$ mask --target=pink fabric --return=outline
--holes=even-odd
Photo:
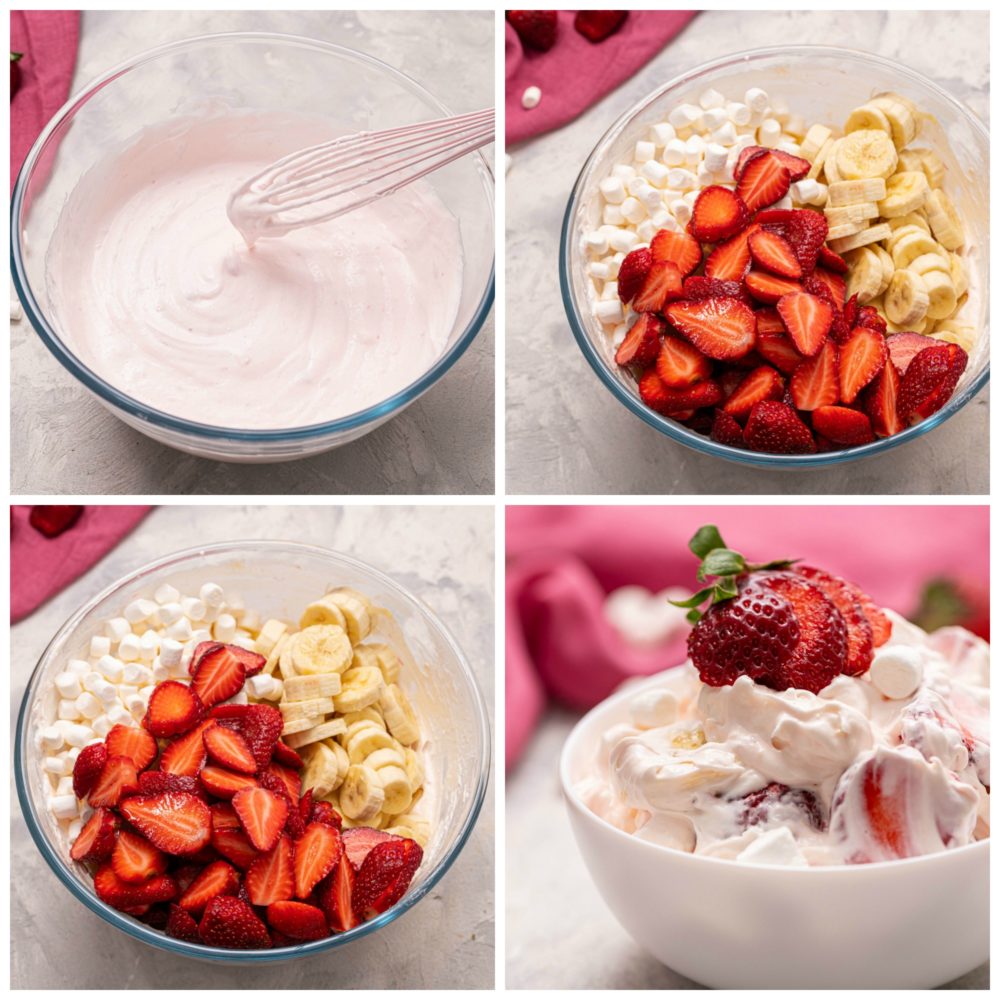
[[[518,759],[549,697],[583,711],[606,697],[626,678],[647,675],[681,663],[686,656],[684,639],[641,650],[622,641],[603,617],[604,595],[624,585],[641,585],[655,592],[676,584],[694,589],[697,561],[686,544],[700,524],[717,524],[727,544],[757,561],[786,556],[803,558],[858,583],[880,604],[911,613],[926,579],[936,574],[961,575],[985,581],[989,579],[988,507],[862,506],[608,507],[514,506],[507,509],[506,656],[506,748],[508,768]]]
[[[599,43],[592,43],[576,31],[573,22],[577,11],[559,11],[558,37],[553,48],[544,53],[524,48],[510,24],[506,23],[506,140],[509,145],[565,125],[633,75],[683,29],[698,11],[632,11],[618,32]],[[535,108],[528,110],[521,105],[522,92],[529,86],[540,87],[542,100]]]
[[[46,124],[68,98],[76,59],[79,31],[79,11],[25,11],[13,10],[10,15],[11,51],[23,53],[23,58],[19,61],[20,85],[11,102],[10,185],[12,191],[19,171],[30,148]]]
[[[11,563],[11,622],[16,622],[25,617],[84,573],[122,540],[151,510],[151,506],[87,506],[74,526],[55,538],[47,538],[29,524],[30,506],[12,506],[10,559]]]

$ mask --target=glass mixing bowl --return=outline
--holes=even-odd
[[[60,881],[79,900],[114,927],[145,943],[185,956],[241,964],[284,961],[337,948],[375,931],[402,915],[436,885],[465,845],[484,800],[490,765],[489,727],[484,701],[467,659],[443,624],[422,601],[378,571],[346,555],[311,546],[281,541],[228,542],[169,555],[114,583],[82,607],[62,626],[41,656],[27,687],[18,718],[15,742],[15,779],[21,810],[36,845]],[[261,615],[297,620],[304,606],[334,586],[354,587],[391,612],[413,658],[403,657],[401,680],[422,725],[426,782],[419,810],[431,823],[431,835],[422,864],[404,898],[386,912],[348,932],[316,941],[262,951],[236,951],[175,940],[99,900],[87,870],[69,858],[69,844],[46,804],[49,785],[34,738],[40,724],[55,717],[54,677],[70,658],[86,657],[90,637],[136,597],[150,597],[160,584],[169,583],[191,594],[211,579]],[[375,634],[385,641],[393,636],[379,629]]]
[[[562,297],[571,328],[583,354],[610,392],[637,416],[667,436],[698,451],[742,463],[771,468],[804,468],[828,466],[882,453],[925,434],[957,412],[989,381],[988,296],[989,254],[989,133],[973,113],[930,79],[892,60],[854,50],[817,46],[781,46],[738,53],[702,65],[670,81],[623,114],[600,139],[584,165],[571,194],[563,222],[559,262]],[[750,86],[761,87],[811,123],[842,124],[849,112],[878,92],[892,90],[912,99],[927,116],[916,143],[936,150],[948,167],[946,186],[966,224],[970,294],[961,316],[981,331],[965,372],[947,405],[927,419],[891,437],[818,455],[761,454],[723,445],[649,409],[641,400],[635,381],[614,363],[609,337],[591,310],[592,293],[582,236],[598,226],[601,202],[598,185],[618,162],[629,162],[635,142],[681,103],[693,103],[708,86],[730,95],[742,95]]]
[[[114,413],[132,427],[165,444],[203,457],[238,462],[273,462],[299,458],[334,448],[368,433],[416,400],[451,368],[476,336],[491,308],[494,294],[494,208],[492,171],[480,153],[469,155],[435,172],[427,180],[459,222],[464,258],[461,300],[446,350],[426,373],[397,394],[359,412],[327,423],[269,431],[252,431],[201,424],[158,411],[110,384],[82,362],[62,339],[52,318],[46,283],[45,255],[62,206],[84,172],[143,128],[181,116],[210,99],[221,99],[234,108],[324,116],[346,132],[400,125],[451,114],[447,107],[412,79],[369,55],[326,42],[272,33],[233,33],[203,36],[161,46],[116,67],[72,97],[49,122],[30,151],[19,174],[12,198],[11,233],[12,275],[27,316],[44,343],[66,369]]]

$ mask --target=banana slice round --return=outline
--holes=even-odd
[[[812,161],[812,165],[807,175],[808,179],[817,179],[821,173],[825,172],[826,165],[831,152],[834,148],[837,140],[831,136],[821,146]],[[826,173],[827,181],[832,183],[829,173]]]
[[[939,188],[943,185],[947,171],[947,167],[939,155],[931,150],[920,150],[920,163],[931,188]]]
[[[917,211],[922,208],[930,191],[926,175],[922,172],[904,172],[898,172],[888,179],[886,197],[878,203],[879,214],[885,218],[898,218]]]
[[[850,113],[845,123],[844,130],[847,134],[865,129],[879,130],[891,135],[891,126],[887,117],[876,105],[867,104],[859,107]]]
[[[967,269],[962,258],[956,252],[949,255],[950,268],[949,268],[956,291],[959,298],[967,292],[969,286]]]
[[[382,812],[387,815],[397,815],[406,811],[410,807],[412,799],[412,791],[406,771],[401,767],[391,765],[378,769],[377,774],[382,784],[384,798]]]
[[[893,323],[905,329],[910,329],[912,324],[922,321],[927,315],[930,299],[924,278],[907,270],[898,270],[893,276],[885,295],[886,317]]]
[[[836,226],[830,226],[828,230],[827,239],[833,241],[843,239],[864,231],[868,228],[867,222],[862,221],[844,223]]]
[[[830,185],[828,192],[828,202],[830,207],[845,207],[857,204],[876,203],[886,196],[886,181],[882,178],[868,178],[870,179],[841,181]]]
[[[403,745],[411,745],[419,742],[420,734],[415,714],[406,695],[398,685],[393,684],[386,687],[382,693],[380,703],[388,732]]]
[[[341,744],[335,740],[328,740],[323,743],[332,750],[337,758],[338,768],[338,777],[337,788],[341,784],[348,770],[352,763],[347,752]]]
[[[894,233],[905,227],[912,226],[921,229],[929,235],[930,233],[930,228],[925,216],[921,211],[910,213],[898,218],[887,220],[888,225]]]
[[[272,675],[279,664],[281,655],[287,647],[291,637],[287,630],[277,641],[267,656],[263,672]]]
[[[382,749],[396,749],[398,745],[397,741],[384,729],[380,728],[373,723],[364,723],[349,727],[343,743],[351,763],[360,763],[364,761],[374,753]]]
[[[309,729],[302,732],[290,735],[286,741],[289,746],[296,749],[327,739],[331,739],[341,735],[346,731],[346,726],[341,718],[328,719]]]
[[[825,126],[817,124],[812,126],[807,130],[800,147],[800,156],[808,160],[812,163],[823,146],[832,136],[831,130]]]
[[[349,729],[357,723],[365,721],[373,723],[380,729],[385,729],[385,722],[378,705],[371,705],[357,712],[345,713],[343,716],[345,722]]]
[[[929,303],[926,314],[929,319],[936,320],[947,319],[954,314],[957,304],[958,297],[950,273],[933,270],[922,275],[929,299]]]
[[[897,149],[901,149],[909,144],[917,136],[918,126],[915,109],[912,103],[896,94],[887,93],[874,98],[868,103],[882,112],[889,124],[893,143]]]
[[[938,322],[930,335],[938,340],[956,344],[968,353],[971,353],[975,345],[975,329],[970,325],[951,319]]]
[[[315,742],[305,747],[302,753],[304,767],[300,773],[303,790],[312,789],[315,797],[322,798],[338,788],[341,782],[338,759],[334,750],[326,742]]]
[[[828,185],[841,182],[845,179],[840,173],[837,164],[837,155],[842,139],[838,138],[831,141],[832,144],[827,152],[822,165],[822,171]]]
[[[837,172],[842,180],[855,180],[867,178],[888,178],[895,172],[898,158],[892,139],[883,131],[868,129],[850,133],[838,142],[835,158]]]
[[[284,699],[290,702],[303,701],[319,698],[329,698],[339,693],[341,689],[341,675],[334,673],[323,673],[321,674],[305,674],[288,679],[284,686]]]
[[[899,230],[889,244],[889,250],[897,269],[906,269],[911,262],[923,255],[937,252],[938,244],[927,234],[915,227],[911,230]]]
[[[939,252],[935,252],[922,255],[916,258],[906,268],[922,276],[931,271],[939,271],[947,275],[951,276],[951,261]]]
[[[376,770],[391,766],[406,769],[406,761],[404,755],[404,748],[394,747],[386,747],[376,750],[365,758],[364,763]]]
[[[339,789],[339,800],[343,816],[355,821],[371,820],[381,812],[385,799],[382,783],[376,771],[361,764],[354,764],[349,768]]]
[[[861,247],[850,254],[849,261],[850,269],[847,280],[847,297],[857,295],[860,303],[867,304],[882,292],[883,271],[881,262],[874,250],[868,247]]]
[[[332,698],[314,698],[307,701],[283,701],[278,706],[283,718],[287,722],[316,717],[321,717],[334,711],[334,703]]]
[[[288,628],[286,623],[276,619],[269,619],[262,626],[255,641],[255,649],[257,653],[269,659],[278,642],[287,634]]]
[[[332,603],[338,607],[345,620],[345,627],[352,645],[359,643],[370,634],[372,627],[372,618],[374,607],[368,598],[356,591],[346,588],[338,588],[325,596],[323,600]]]
[[[839,207],[829,207],[825,209],[824,213],[831,230],[836,227],[848,224],[856,224],[867,225],[869,220],[880,217],[879,206],[874,202],[862,202]]]
[[[336,710],[341,713],[356,712],[378,702],[383,689],[384,683],[381,671],[376,667],[360,667],[348,669],[342,676],[342,691],[332,699]]]
[[[870,245],[870,249],[874,252],[879,259],[882,269],[882,273],[878,295],[881,295],[887,288],[895,271],[895,264],[890,254],[878,243]]]
[[[945,249],[953,251],[958,249],[964,244],[964,229],[960,218],[950,198],[940,188],[929,192],[924,206],[931,231],[935,238]]]
[[[299,624],[301,630],[316,625],[332,625],[337,626],[347,631],[347,624],[345,616],[338,605],[330,600],[327,596],[309,604],[301,616]]]
[[[398,681],[401,666],[399,658],[389,645],[378,643],[373,643],[365,647],[375,654],[378,666],[382,673],[386,684],[392,684]]]
[[[419,756],[412,748],[406,747],[403,752],[404,754],[404,766],[410,781],[411,788],[415,791],[423,786],[425,778],[425,774],[423,766]]]
[[[287,737],[310,730],[324,722],[323,715],[310,718],[305,718],[288,720],[284,721],[282,732],[282,737]]]
[[[836,253],[841,254],[851,250],[887,239],[892,234],[888,224],[881,223],[849,236],[829,241],[830,248]]]
[[[293,636],[289,646],[291,661],[296,674],[316,674],[345,671],[349,666],[353,658],[351,644],[344,629],[335,625],[312,625]]]
[[[398,824],[398,817],[391,817],[394,821],[395,825],[386,827],[385,832],[417,842],[422,848],[426,849],[428,839],[426,834],[420,832],[410,827]]]

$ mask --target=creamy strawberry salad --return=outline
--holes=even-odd
[[[678,850],[737,861],[790,866],[860,864],[936,853],[987,838],[989,830],[989,647],[962,627],[947,627],[928,634],[891,611],[882,611],[850,584],[820,570],[789,564],[764,567],[744,566],[721,580],[724,593],[732,583],[737,595],[714,600],[690,634],[690,662],[661,675],[629,701],[629,720],[607,730],[596,752],[592,774],[578,784],[577,792],[592,811],[637,838]]]

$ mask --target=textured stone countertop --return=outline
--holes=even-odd
[[[233,465],[200,459],[160,445],[119,421],[70,375],[46,349],[26,319],[11,324],[11,391],[12,490],[22,494],[481,494],[494,492],[494,319],[492,310],[479,334],[454,367],[432,389],[400,415],[367,436],[334,451],[297,462],[260,466]],[[165,42],[207,33],[243,30],[270,30],[332,41],[370,53],[418,80],[458,112],[493,104],[494,16],[492,12],[173,11],[148,13],[84,11],[81,40],[73,91],[124,59]],[[492,146],[484,152],[492,164]]]
[[[178,958],[119,933],[69,895],[40,855],[22,819],[12,781],[11,878],[11,987],[15,989],[410,989],[491,988],[494,982],[494,795],[491,781],[479,820],[466,846],[439,884],[413,910],[376,933],[346,947],[289,964],[240,969]],[[158,509],[100,563],[12,630],[11,733],[31,671],[52,635],[79,606],[122,575],[168,553],[200,544],[238,538],[279,538],[311,543],[347,552],[381,570],[429,604],[442,618],[468,656],[493,716],[493,510],[486,507],[282,507],[178,506]]]
[[[508,988],[560,989],[697,989],[702,987],[669,969],[635,943],[612,915],[591,880],[575,843],[558,781],[558,762],[562,747],[577,717],[564,710],[548,712],[518,764],[506,780],[506,983]],[[988,963],[942,988],[980,990],[989,989]]]
[[[734,52],[783,43],[826,44],[873,51],[927,74],[986,121],[989,113],[988,13],[862,12],[739,11],[702,13],[643,70],[568,126],[511,148],[513,163],[506,178],[507,395],[507,489],[508,493],[659,494],[988,494],[988,390],[941,427],[925,437],[870,460],[795,475],[756,469],[701,455],[665,437],[626,410],[599,381],[575,343],[561,301],[557,270],[559,235],[570,189],[596,141],[617,117],[663,82],[698,64]]]

